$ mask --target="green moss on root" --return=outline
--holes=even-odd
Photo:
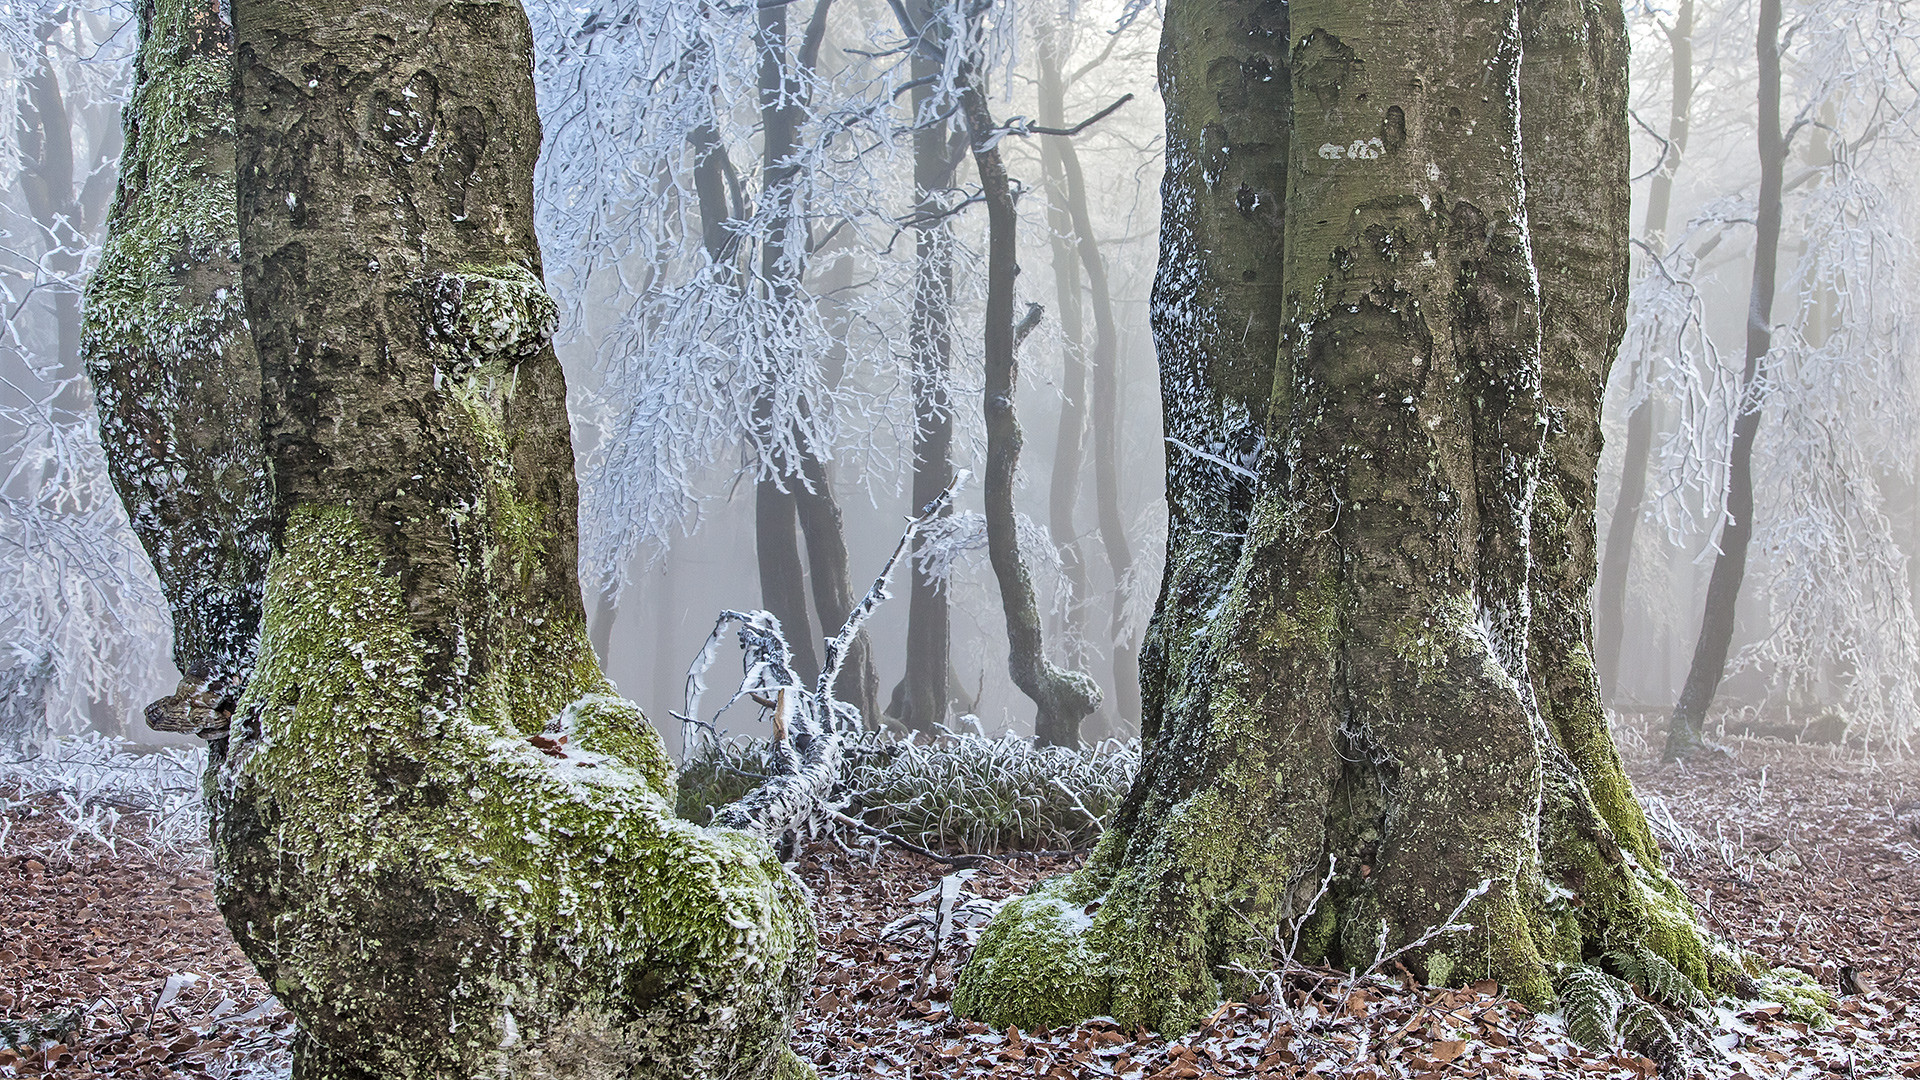
[[[230,922],[285,1002],[321,1037],[349,1040],[356,1064],[378,1076],[552,1075],[562,1061],[587,1062],[583,1077],[809,1076],[784,1046],[785,1032],[813,966],[813,929],[803,890],[760,841],[736,832],[700,829],[673,816],[671,771],[657,735],[592,669],[583,625],[551,626],[512,641],[502,670],[545,673],[511,693],[480,692],[486,702],[511,701],[512,716],[447,696],[458,682],[426,668],[397,580],[381,572],[380,547],[347,509],[295,509],[271,575],[260,659],[223,772],[217,805],[247,808],[217,823],[216,857]],[[524,736],[551,721],[571,738],[557,758]],[[248,919],[249,897],[274,897],[270,925]]]
[[[1763,999],[1781,1004],[1787,1017],[1818,1028],[1832,1027],[1833,1020],[1829,1010],[1836,1004],[1834,996],[1809,976],[1798,969],[1783,966],[1773,968],[1759,979]]]
[[[1058,878],[1046,887],[1009,902],[995,919],[980,942],[985,949],[981,963],[955,991],[952,1006],[961,1014],[983,1019],[996,1027],[1016,1026],[1029,1031],[1073,1023],[1105,1011],[1104,959],[1089,937],[1092,921],[1083,907],[1067,898],[1071,883]]]

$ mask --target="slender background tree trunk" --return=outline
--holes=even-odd
[[[1048,199],[1047,218],[1062,352],[1061,405],[1048,492],[1048,532],[1053,545],[1059,551],[1072,594],[1066,606],[1063,630],[1069,662],[1079,663],[1086,644],[1086,614],[1091,595],[1084,550],[1074,519],[1080,494],[1088,418],[1087,379],[1081,276],[1063,157],[1073,149],[1068,139],[1043,139],[1040,149]],[[1041,125],[1065,127],[1064,82],[1061,67],[1062,30],[1049,16],[1038,32],[1038,117]]]
[[[1642,512],[1647,472],[1657,421],[1658,404],[1652,386],[1647,386],[1629,416],[1620,487],[1612,515],[1601,562],[1595,618],[1597,667],[1604,691],[1611,696],[1620,693],[1620,656],[1626,625],[1626,599],[1633,544]],[[1694,83],[1692,65],[1693,0],[1682,0],[1667,34],[1671,49],[1671,107],[1665,156],[1651,183],[1644,232],[1651,258],[1664,257],[1674,178],[1683,160],[1689,132]]]
[[[1669,760],[1685,757],[1702,746],[1705,719],[1725,672],[1754,523],[1752,457],[1763,408],[1762,368],[1771,345],[1772,315],[1782,223],[1782,187],[1787,148],[1781,125],[1780,0],[1759,0],[1756,44],[1758,67],[1758,147],[1760,170],[1756,235],[1740,405],[1731,440],[1724,520],[1693,658],[1672,718],[1665,754]]]
[[[810,235],[796,185],[800,171],[792,156],[798,151],[799,128],[831,0],[817,0],[797,52],[790,46],[786,4],[767,5],[758,11],[764,180],[761,199],[779,208],[761,253],[761,277],[775,320],[788,322],[806,267]],[[775,592],[783,606],[793,603],[795,592],[805,597],[798,570],[797,545],[777,532],[791,533],[790,520],[796,519],[806,542],[809,575],[821,637],[839,632],[854,604],[842,518],[827,464],[804,439],[797,439],[796,460],[783,463],[785,474],[757,487],[757,536],[767,543],[761,564],[779,580]],[[836,684],[836,696],[858,707],[871,724],[878,718],[877,687],[869,640],[863,631],[856,639]],[[811,635],[801,599],[787,638]],[[776,372],[796,358],[774,355],[767,360]],[[800,419],[767,415],[766,424],[786,422],[798,428]],[[801,666],[802,677],[817,678],[818,666]],[[813,404],[802,400],[798,405],[803,415]],[[792,514],[777,504],[791,500]],[[770,607],[785,626],[788,618]],[[775,438],[771,430],[760,433],[767,440]]]
[[[1035,737],[1044,745],[1078,746],[1080,722],[1100,705],[1100,689],[1088,675],[1056,667],[1046,656],[1041,621],[1030,576],[1019,548],[1013,494],[1022,439],[1014,404],[1018,378],[1015,360],[1014,285],[1017,272],[1017,212],[1002,156],[990,141],[995,125],[971,60],[962,62],[961,103],[989,215],[989,242],[985,315],[984,404],[987,432],[987,459],[983,484],[989,555],[1000,590],[1009,638],[1011,679],[1036,705]]]
[[[1077,250],[1089,281],[1095,324],[1095,343],[1091,357],[1092,379],[1092,420],[1096,504],[1099,535],[1113,581],[1109,607],[1109,634],[1117,712],[1125,723],[1137,725],[1140,714],[1138,646],[1125,632],[1125,608],[1133,561],[1120,504],[1123,413],[1119,403],[1120,363],[1117,320],[1114,314],[1106,265],[1092,226],[1082,168],[1071,140],[1061,138],[1061,159]]]
[[[953,181],[955,151],[949,144],[949,123],[932,121],[928,108],[936,93],[934,86],[921,83],[910,94],[915,116],[922,125],[914,133],[914,173],[917,217],[914,291],[910,330],[915,428],[912,494],[914,514],[933,502],[952,483],[952,417],[949,381],[952,292],[951,235],[945,216],[945,197]],[[902,722],[910,729],[930,733],[947,718],[950,662],[950,618],[947,593],[923,571],[918,558],[927,543],[924,534],[915,538],[909,593],[906,669],[903,684]],[[912,15],[934,46],[944,39],[935,20],[941,8],[931,0],[912,5]],[[942,70],[930,47],[914,50],[909,73],[914,80],[933,80]]]

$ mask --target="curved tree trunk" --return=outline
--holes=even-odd
[[[236,939],[300,1022],[293,1074],[301,1080],[479,1076],[794,1077],[810,1074],[783,1045],[788,1020],[811,973],[814,935],[802,892],[760,840],[675,819],[672,768],[645,717],[610,692],[592,656],[575,569],[575,490],[561,371],[548,341],[558,313],[541,288],[530,179],[540,138],[530,74],[531,33],[519,6],[415,0],[375,7],[240,0],[231,36],[216,4],[159,2],[148,7],[128,157],[101,275],[89,292],[89,355],[108,386],[145,375],[152,381],[102,403],[130,510],[167,517],[156,558],[177,608],[176,635],[232,672],[260,648],[209,777],[218,901]],[[148,445],[175,455],[175,472],[227,485],[188,500],[149,473]],[[272,547],[261,617],[253,546],[271,525]],[[170,388],[213,386],[225,376],[227,399],[207,401]],[[171,578],[168,559],[193,549],[226,554],[181,564]],[[206,620],[231,589],[228,618]],[[177,282],[182,251],[199,261]]]
[[[1171,450],[1213,470],[1189,488],[1172,469],[1169,576],[1146,652],[1146,753],[1135,786],[1085,869],[1003,909],[962,973],[954,1007],[994,1023],[1041,1027],[1100,1013],[1177,1032],[1215,1007],[1228,965],[1262,966],[1285,920],[1303,919],[1301,959],[1364,968],[1443,921],[1465,899],[1472,931],[1441,935],[1402,957],[1427,982],[1452,983],[1493,976],[1526,1001],[1550,1001],[1555,970],[1631,944],[1650,947],[1700,985],[1734,977],[1659,864],[1602,720],[1586,642],[1598,404],[1624,301],[1626,225],[1625,28],[1618,4],[1297,0],[1290,4],[1193,2],[1169,5],[1160,67],[1170,133],[1156,317],[1170,435],[1193,448]],[[1192,538],[1181,518],[1233,519],[1223,479],[1241,483],[1252,418],[1260,359],[1237,351],[1248,308],[1284,325],[1266,372],[1265,443],[1238,561],[1204,574],[1217,542]],[[1285,190],[1281,278],[1272,282],[1273,235],[1241,224],[1271,222]],[[1238,228],[1223,250],[1199,242]],[[1329,869],[1331,891],[1308,911]]]
[[[147,707],[147,722],[157,730],[219,734],[253,668],[269,545],[269,464],[260,440],[260,370],[242,310],[234,188],[233,106],[230,94],[233,41],[218,4],[165,0],[140,7],[140,37],[118,186],[99,263],[86,286],[82,353],[94,385],[110,473],[135,529],[154,564],[172,612],[174,662],[185,677],[174,695]]]
[[[1080,722],[1100,705],[1100,689],[1087,674],[1058,667],[1046,658],[1040,617],[1031,578],[1019,549],[1013,494],[1022,438],[1014,404],[1017,381],[1015,328],[1013,319],[1017,215],[1005,165],[992,137],[995,124],[971,61],[962,63],[961,110],[967,125],[989,215],[989,243],[984,338],[984,409],[987,432],[987,458],[983,482],[989,556],[1001,594],[1010,645],[1009,664],[1012,681],[1036,704],[1035,738],[1044,745],[1078,746]]]
[[[1596,659],[1603,692],[1610,696],[1619,694],[1619,663],[1626,622],[1626,595],[1634,541],[1642,509],[1658,408],[1650,386],[1629,415],[1620,487],[1605,542],[1595,603]],[[1671,96],[1668,141],[1661,167],[1651,181],[1644,232],[1648,245],[1656,257],[1664,253],[1674,178],[1682,162],[1689,134],[1693,83],[1692,54],[1693,0],[1682,0],[1667,34],[1671,48]]]
[[[1700,631],[1686,681],[1672,715],[1665,755],[1669,761],[1687,756],[1702,746],[1705,717],[1724,675],[1754,522],[1752,458],[1763,407],[1762,367],[1771,345],[1771,315],[1775,292],[1782,221],[1783,172],[1787,151],[1781,124],[1780,0],[1760,0],[1756,41],[1758,65],[1758,143],[1760,175],[1754,261],[1746,335],[1746,352],[1739,405],[1730,450],[1724,521],[1719,539],[1719,551],[1710,577]]]

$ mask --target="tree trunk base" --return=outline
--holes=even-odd
[[[493,669],[451,702],[411,630],[399,582],[380,571],[380,544],[347,512],[295,511],[269,581],[260,660],[210,788],[220,903],[231,931],[302,1027],[294,1077],[311,1080],[489,1077],[706,1077],[762,1080],[812,1075],[786,1047],[787,1030],[814,968],[814,931],[803,888],[760,841],[736,832],[698,828],[673,816],[674,773],[658,737],[637,707],[606,692],[582,624],[516,627],[488,644]]]

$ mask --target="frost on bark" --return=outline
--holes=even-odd
[[[241,311],[238,232],[235,221],[231,30],[216,0],[153,0],[138,6],[139,41],[132,99],[126,109],[120,176],[99,263],[86,286],[81,351],[94,385],[111,476],[135,530],[153,561],[172,610],[175,663],[185,677],[175,694],[148,707],[148,724],[162,730],[212,733],[223,727],[252,667],[268,550],[268,465],[259,440],[259,370]]]
[[[215,5],[153,3],[145,12],[139,88],[128,114],[129,156],[102,271],[88,293],[88,344],[118,482],[169,586],[184,654],[252,670],[207,779],[219,903],[235,938],[299,1021],[293,1076],[307,1080],[431,1077],[793,1077],[809,1075],[784,1042],[815,960],[803,890],[758,838],[677,820],[672,767],[645,716],[615,695],[593,660],[576,575],[575,485],[561,371],[549,343],[557,312],[544,290],[531,216],[531,174],[540,139],[529,69],[530,29],[517,3],[414,0],[379,6],[239,0],[230,35]]]
[[[1650,949],[1703,989],[1743,979],[1736,957],[1701,931],[1680,889],[1666,876],[1605,727],[1587,645],[1599,397],[1621,329],[1626,267],[1625,27],[1619,4],[1586,1],[1193,3],[1169,4],[1160,62],[1170,147],[1154,318],[1169,436],[1169,571],[1144,655],[1145,752],[1139,779],[1086,868],[1004,908],[961,975],[955,1009],[1000,1024],[1047,1026],[1102,1013],[1172,1032],[1193,1026],[1234,986],[1231,965],[1262,966],[1279,925],[1303,917],[1302,958],[1361,968],[1437,926],[1484,882],[1463,932],[1440,935],[1405,958],[1419,977],[1442,985],[1492,977],[1536,1005],[1553,999],[1557,980],[1613,950]],[[1309,910],[1331,860],[1332,888]]]

